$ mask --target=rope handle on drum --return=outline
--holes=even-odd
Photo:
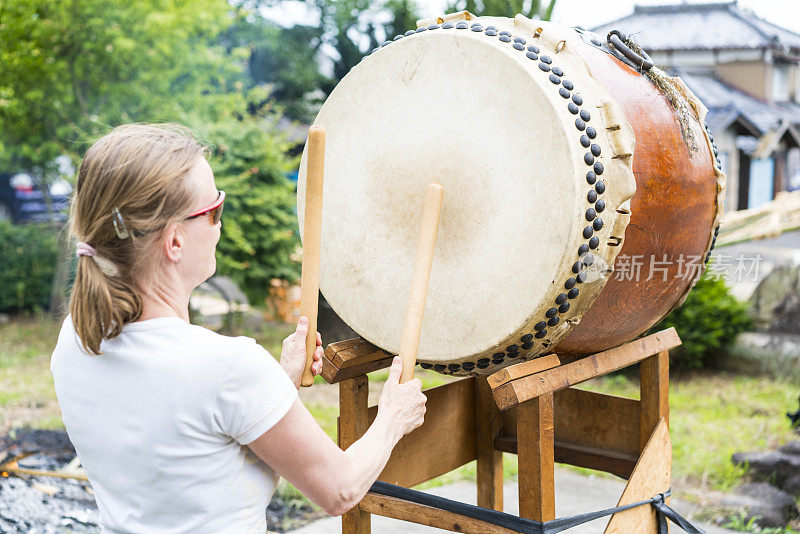
[[[656,510],[658,534],[668,534],[668,519],[690,534],[705,534],[702,530],[696,527],[665,503],[665,499],[671,495],[670,489],[649,499],[625,505],[594,512],[559,518],[545,522],[537,521],[490,509],[468,504],[383,482],[377,481],[372,486],[369,492],[408,501],[483,521],[525,534],[554,534],[602,517],[641,506],[652,505]]]
[[[612,30],[607,37],[607,42],[643,71],[648,71],[653,68],[654,64],[650,56],[643,50],[641,50],[642,55],[639,54],[630,49],[625,43],[628,40],[624,33],[618,30]]]

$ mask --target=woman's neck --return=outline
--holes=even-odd
[[[143,311],[139,321],[162,317],[180,317],[189,323],[189,299],[191,291],[183,286],[179,277],[172,273],[162,273],[146,286],[141,288],[141,294]]]

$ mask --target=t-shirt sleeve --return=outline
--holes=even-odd
[[[242,445],[247,445],[275,425],[288,411],[298,396],[297,390],[284,370],[271,354],[249,338],[242,349],[234,358],[221,383],[218,391],[215,418],[222,432],[234,439]]]

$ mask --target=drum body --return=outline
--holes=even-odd
[[[391,352],[398,352],[419,230],[425,188],[430,181],[444,184],[445,192],[418,355],[421,366],[450,374],[486,373],[558,348],[570,352],[591,352],[626,342],[656,322],[685,296],[693,281],[614,280],[620,255],[703,254],[709,249],[725,180],[715,170],[710,140],[701,126],[705,108],[690,96],[697,150],[686,147],[673,108],[648,80],[571,28],[518,18],[475,18],[468,21],[428,22],[375,50],[338,83],[314,122],[327,130],[323,207],[320,287],[330,305],[345,322],[368,341]],[[304,152],[298,185],[298,213],[302,230],[306,161]]]

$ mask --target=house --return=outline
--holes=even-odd
[[[671,75],[679,75],[709,110],[706,121],[719,149],[720,161],[728,177],[726,211],[751,208],[772,200],[779,191],[800,189],[800,35],[769,22],[742,8],[735,2],[720,3],[635,6],[633,14],[591,30],[602,36],[615,28],[635,39],[651,56],[655,64]]]

